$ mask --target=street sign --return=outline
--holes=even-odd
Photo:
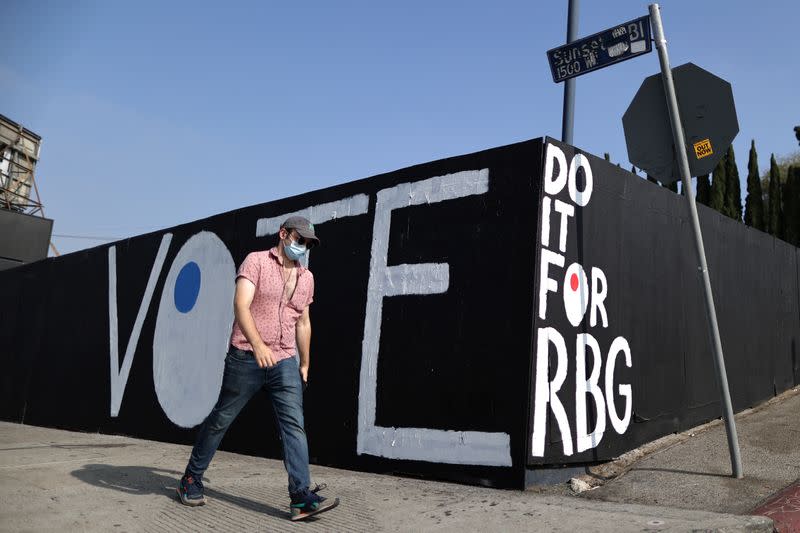
[[[649,15],[616,26],[565,45],[546,51],[553,78],[556,83],[650,52],[652,48],[650,19]]]
[[[709,174],[726,152],[739,130],[738,122],[730,83],[691,63],[687,63],[672,70],[691,177]],[[670,183],[680,179],[674,148],[673,138],[661,74],[656,74],[645,79],[622,118],[629,161],[663,183]]]

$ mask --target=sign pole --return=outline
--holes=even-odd
[[[662,23],[658,4],[650,4],[649,8],[654,34],[655,42],[659,57],[663,82],[671,124],[675,149],[685,195],[689,208],[691,223],[695,239],[695,247],[700,264],[698,268],[702,277],[704,290],[706,314],[708,319],[718,385],[723,407],[723,416],[725,424],[733,474],[735,478],[743,478],[739,445],[728,385],[721,343],[702,236],[691,181],[688,159],[686,152],[683,127],[681,122],[672,74],[670,67]]]
[[[573,145],[574,105],[575,79],[572,78],[565,81],[562,121],[562,142]],[[578,15],[578,0],[568,0],[567,45],[577,39]]]

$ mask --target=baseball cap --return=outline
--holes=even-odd
[[[315,246],[320,244],[320,240],[315,235],[314,225],[307,219],[301,216],[291,216],[285,220],[281,226],[283,228],[296,230],[301,236],[314,242]]]

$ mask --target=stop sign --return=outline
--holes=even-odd
[[[709,174],[724,155],[739,130],[731,86],[728,82],[691,63],[687,63],[672,70],[680,115],[683,127],[691,177]],[[680,179],[661,74],[657,74],[646,78],[623,116],[623,124],[629,159],[631,163],[662,182],[670,182]]]

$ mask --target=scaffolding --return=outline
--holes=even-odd
[[[41,143],[41,137],[23,126],[0,114],[0,209],[6,210],[18,213],[45,218],[44,209],[39,193],[35,178],[35,168],[39,158]],[[59,255],[54,245],[50,241],[50,247],[55,255]]]
[[[35,167],[38,160],[41,144],[41,137],[4,116],[0,114],[0,208],[29,214],[42,216],[42,205],[34,177]]]

